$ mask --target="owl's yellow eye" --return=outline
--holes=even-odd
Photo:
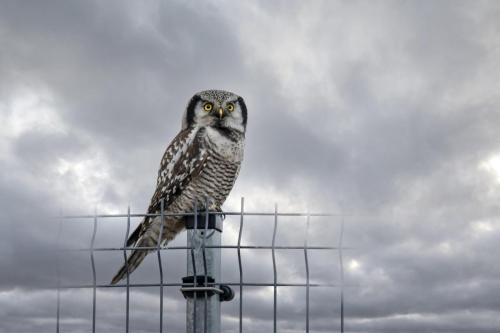
[[[213,104],[208,102],[204,104],[203,107],[204,111],[209,112],[213,109]]]
[[[233,103],[228,103],[226,107],[229,112],[230,112],[234,111],[234,107],[235,108]]]

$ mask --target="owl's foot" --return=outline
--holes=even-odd
[[[226,215],[225,215],[220,206],[215,206],[217,207],[214,207],[213,211],[217,213],[218,213],[219,216],[221,216],[222,220],[225,220]]]
[[[221,207],[217,205],[213,204],[212,204],[208,206],[208,211],[215,214],[215,215],[219,215],[224,220],[226,216],[223,211]],[[207,208],[200,208],[202,209],[198,209],[199,214],[202,215],[205,213],[205,209]]]

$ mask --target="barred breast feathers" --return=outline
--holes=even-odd
[[[225,159],[230,162],[236,163],[240,163],[243,159],[244,137],[240,132],[232,131],[224,132],[216,128],[210,127],[206,127],[206,131],[207,145],[211,148]]]

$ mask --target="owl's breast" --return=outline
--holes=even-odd
[[[235,163],[239,163],[243,160],[244,146],[244,136],[238,132],[210,127],[206,127],[206,144],[208,149],[213,151],[229,162]]]
[[[206,198],[209,198],[216,207],[220,207],[223,204],[232,188],[237,177],[240,167],[240,162],[231,162],[217,153],[209,150],[206,162],[200,172],[186,187],[181,194],[168,209],[174,211],[183,211],[188,212],[194,209],[195,201],[199,207],[204,207]]]

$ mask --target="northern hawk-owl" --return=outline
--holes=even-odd
[[[210,203],[208,209],[221,212],[221,207],[233,186],[238,174],[243,157],[244,143],[247,119],[247,109],[243,98],[233,93],[220,90],[208,90],[197,93],[190,99],[183,116],[181,131],[173,140],[165,151],[159,167],[156,190],[153,195],[147,213],[159,215],[162,198],[165,213],[184,213],[193,212],[195,203],[199,209],[207,208],[205,204],[208,197]],[[157,245],[162,221],[159,217],[145,217],[128,239],[127,246],[138,247],[153,247]],[[164,245],[184,229],[185,225],[183,217],[168,216],[164,217],[161,241]],[[127,259],[127,265],[123,265],[112,280],[111,284],[115,284],[125,277],[128,269],[129,273],[135,270],[149,252],[144,250],[134,250]]]

